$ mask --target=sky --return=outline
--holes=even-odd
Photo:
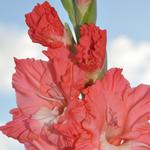
[[[150,18],[150,1],[148,0],[136,1],[138,0],[125,0],[127,1],[119,0],[112,1],[108,0],[98,0],[97,25],[103,29],[107,29],[107,38],[108,64],[109,68],[114,67],[119,67],[124,69],[123,72],[124,76],[129,80],[132,86],[136,86],[141,83],[150,84]],[[13,57],[21,58],[34,57],[38,59],[45,59],[47,58],[40,53],[45,48],[37,44],[32,43],[27,33],[27,27],[25,21],[24,14],[31,11],[35,4],[43,2],[43,0],[32,0],[28,1],[12,0],[14,1],[6,0],[0,0],[0,66],[0,125],[4,124],[11,119],[11,115],[9,114],[9,110],[16,107],[15,98],[15,93],[11,85],[11,79],[12,75],[15,71],[14,66]],[[23,146],[14,140],[5,136],[0,133],[0,149],[5,150],[15,149],[16,150],[24,150]],[[68,17],[61,4],[60,0],[49,0],[52,6],[54,6],[63,21],[69,22]]]

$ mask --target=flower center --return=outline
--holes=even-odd
[[[110,144],[106,138],[106,134],[103,132],[100,137],[100,149],[105,150],[131,150],[132,148],[135,149],[140,148],[138,147],[143,148],[150,149],[150,146],[144,143],[136,141],[130,141],[126,142],[123,140],[120,141],[120,145],[116,145]]]
[[[59,114],[59,112],[57,108],[56,107],[53,109],[51,110],[47,108],[49,107],[42,107],[39,109],[40,110],[36,112],[32,117],[32,119],[38,120],[42,123],[44,124],[51,125],[54,123],[57,123],[58,118]]]
[[[118,125],[118,121],[116,112],[115,112],[109,107],[107,110],[107,114],[106,119],[107,125],[113,127],[114,128],[118,128],[119,126]]]
[[[123,140],[117,139],[119,140],[116,139],[112,139],[115,141],[111,141],[112,142],[114,143],[110,143],[110,141],[111,140],[108,141],[106,137],[106,134],[104,133],[103,132],[100,138],[100,145],[101,149],[106,150],[130,150],[131,144],[129,143],[125,143],[125,141]],[[116,143],[118,144],[113,144]]]
[[[111,107],[108,107],[106,113],[107,111],[106,120],[106,132],[105,137],[106,135],[106,140],[107,140],[109,144],[115,145],[119,146],[117,145],[121,145],[125,143],[125,140],[120,138],[119,136],[121,131],[120,130],[118,123],[118,119],[117,114],[115,111],[113,111]]]
[[[53,83],[52,83],[47,87],[49,87],[46,91],[48,92],[41,94],[42,92],[41,93],[37,93],[37,94],[42,100],[47,101],[47,106],[41,106],[41,107],[32,117],[32,119],[38,120],[42,123],[44,124],[51,125],[55,123],[57,123],[58,120],[63,113],[64,113],[66,105],[65,102],[65,100],[62,94],[61,93],[60,89]]]

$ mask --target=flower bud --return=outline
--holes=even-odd
[[[77,62],[82,69],[88,72],[93,72],[97,70],[102,68],[104,64],[106,55],[106,30],[102,30],[94,25],[95,24],[91,24],[89,25],[85,24],[81,26],[80,31],[80,37],[79,42],[76,46],[77,53],[75,57]]]
[[[52,47],[58,47],[63,44],[66,45],[69,43],[68,36],[62,23],[55,9],[54,9],[47,1],[42,4],[37,4],[37,6],[35,6],[32,12],[25,15],[26,17],[26,22],[29,27],[29,32],[28,30],[29,35],[33,42],[42,44],[43,46]]]
[[[92,1],[93,0],[75,0],[76,2],[77,7],[81,10],[83,11],[88,8],[88,7]]]

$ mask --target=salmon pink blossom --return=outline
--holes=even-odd
[[[27,149],[32,146],[37,148],[35,149],[41,149],[42,146],[45,150],[53,148],[54,149],[58,148],[59,144],[52,143],[53,139],[48,138],[53,131],[50,130],[54,124],[58,123],[60,117],[68,106],[71,105],[71,101],[72,97],[76,97],[79,95],[80,91],[84,86],[84,72],[75,65],[70,62],[66,68],[65,74],[60,74],[60,69],[56,79],[57,67],[58,66],[54,66],[52,61],[47,62],[45,61],[30,59],[23,59],[21,60],[15,59],[16,65],[16,72],[13,76],[13,86],[16,91],[17,102],[18,108],[12,110],[11,112],[13,115],[13,121],[11,121],[4,126],[0,127],[0,130],[5,134],[18,140],[26,145]],[[64,136],[64,144],[67,140]],[[78,87],[74,87],[79,83]],[[65,144],[65,148],[69,146]],[[66,89],[66,85],[69,84]],[[77,76],[79,74],[82,76]],[[49,134],[47,137],[47,132]],[[62,80],[62,82],[59,81]]]
[[[86,117],[82,121],[81,128],[85,130],[78,139],[75,144],[75,149],[80,150],[150,150],[150,140],[149,142],[150,134],[150,126],[149,122],[150,118],[150,86],[146,85],[140,85],[135,88],[131,88],[128,82],[121,74],[121,69],[110,69],[106,74],[102,81],[98,81],[92,86],[84,90],[85,97],[83,101],[85,102],[86,113]]]
[[[73,150],[150,150],[150,140],[149,142],[150,134],[150,122],[149,124],[150,116],[150,86],[146,85],[140,85],[135,88],[131,88],[127,80],[123,77],[121,73],[121,69],[114,68],[108,71],[102,81],[98,81],[93,85],[83,90],[83,96],[82,100],[78,99],[78,104],[74,99],[74,103],[69,107],[61,120],[64,123],[60,124],[57,124],[54,126],[57,131],[75,140],[72,146]]]
[[[15,88],[16,92],[18,111],[14,111],[17,113],[13,113],[14,117],[12,121],[5,126],[0,129],[7,135],[11,137],[13,137],[19,140],[20,142],[25,143],[28,141],[36,140],[38,140],[34,137],[39,138],[42,131],[44,127],[47,127],[51,125],[56,122],[57,122],[57,116],[60,115],[64,108],[65,99],[59,89],[52,77],[55,74],[52,72],[50,72],[50,67],[49,63],[43,61],[31,59],[19,60],[15,59],[16,65],[16,72],[13,77],[13,87]],[[14,130],[14,127],[19,128],[21,129],[19,130]],[[35,136],[29,136],[33,134]]]

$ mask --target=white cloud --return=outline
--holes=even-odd
[[[9,27],[0,26],[0,90],[5,91],[11,89],[11,82],[12,74],[14,71],[15,63],[14,65],[13,57],[20,58],[32,58],[30,57],[39,58],[46,58],[41,52],[44,48],[39,46],[38,44],[32,43],[29,37],[26,32],[16,30]]]
[[[24,148],[23,144],[20,143],[15,140],[11,139],[13,138],[8,138],[8,137],[0,133],[0,150],[13,150],[11,149],[18,150],[24,150]]]
[[[150,41],[146,41],[136,42],[134,40],[127,38],[129,37],[121,36],[123,37],[119,37],[113,40],[108,47],[108,56],[109,68],[112,67],[120,67],[124,69],[123,73],[127,79],[131,82],[132,85],[137,85],[141,83],[148,84],[150,84]]]

